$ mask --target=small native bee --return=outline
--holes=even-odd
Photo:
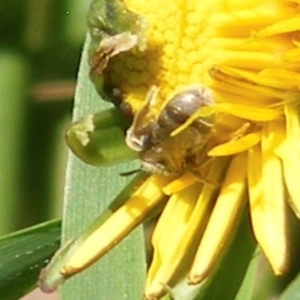
[[[209,133],[213,125],[214,118],[213,114],[197,118],[190,124],[175,134],[171,134],[186,122],[195,112],[204,107],[211,106],[213,103],[212,96],[209,90],[199,85],[186,87],[188,88],[175,94],[166,102],[157,117],[155,117],[154,108],[158,91],[157,87],[152,88],[149,93],[146,103],[135,116],[132,124],[126,134],[126,143],[132,149],[138,152],[141,160],[141,168],[147,172],[156,173],[160,173],[168,175],[181,173],[188,168],[192,168],[197,167],[197,163],[200,151],[208,140]]]

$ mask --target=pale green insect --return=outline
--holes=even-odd
[[[112,109],[89,115],[73,123],[67,130],[65,135],[66,141],[71,150],[82,160],[87,163],[96,166],[105,166],[131,160],[137,158],[136,153],[127,147],[124,140],[125,128],[129,126],[127,119],[123,116],[121,112],[112,108]]]

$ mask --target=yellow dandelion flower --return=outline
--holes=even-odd
[[[155,299],[163,295],[186,256],[193,254],[194,258],[187,273],[188,283],[195,284],[206,278],[213,267],[248,200],[253,230],[256,239],[276,275],[282,274],[287,266],[288,254],[288,242],[286,232],[286,209],[288,203],[296,214],[300,215],[299,189],[297,180],[300,176],[300,130],[298,106],[299,97],[300,43],[300,8],[298,0],[249,0],[245,1],[227,0],[157,0],[153,1],[123,0],[128,10],[142,17],[143,23],[143,46],[131,40],[123,52],[113,56],[103,69],[104,80],[121,93],[123,102],[132,108],[134,120],[127,133],[126,143],[139,154],[144,168],[154,173],[148,179],[121,208],[114,213],[78,250],[60,271],[67,276],[80,270],[102,255],[142,220],[161,202],[165,205],[154,231],[152,239],[154,254],[148,273],[145,295],[149,299]],[[85,258],[88,251],[89,260]]]

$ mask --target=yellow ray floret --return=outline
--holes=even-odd
[[[189,275],[189,281],[192,283],[197,283],[203,280],[208,274],[214,264],[222,249],[221,245],[225,244],[236,225],[238,219],[241,214],[242,209],[246,202],[245,191],[246,193],[246,157],[245,152],[234,157],[227,171],[226,176],[219,195],[217,198],[215,206],[211,214],[198,249]]]
[[[194,184],[188,187],[179,192],[172,194],[157,224],[152,238],[152,242],[154,247],[154,255],[152,263],[148,273],[147,282],[145,293],[146,297],[150,299],[155,298],[162,294],[172,278],[187,256],[191,254],[192,250],[198,243],[206,224],[209,215],[215,202],[215,192],[219,189],[219,185],[213,185],[209,183],[199,184]],[[218,158],[213,161],[207,176],[207,180],[221,181],[224,173],[228,164],[228,158]]]
[[[276,127],[283,126],[279,123],[272,124],[267,128],[262,137],[262,144],[253,147],[249,150],[248,163],[248,177],[250,204],[251,217],[255,236],[263,251],[267,257],[273,269],[274,273],[278,275],[283,273],[287,265],[288,253],[287,249],[286,218],[286,198],[283,181],[282,168],[280,160],[273,151],[276,146],[277,140],[277,136],[273,137],[276,132]]]
[[[287,121],[286,130],[286,134],[283,125],[277,130],[276,134],[282,136],[282,142],[273,150],[278,156],[281,160],[283,165],[283,173],[285,182],[289,195],[289,201],[294,211],[299,218],[300,216],[300,189],[298,180],[300,175],[300,154],[300,132],[299,113],[298,108],[290,105],[286,105],[285,107],[286,123]]]
[[[105,223],[91,234],[80,246],[74,254],[69,259],[61,270],[61,274],[68,276],[79,272],[94,262],[94,261],[102,256],[144,219],[164,198],[164,194],[162,192],[162,187],[172,179],[170,178],[164,178],[161,176],[152,176],[149,180],[144,183],[135,193],[125,205],[121,206]]]
[[[208,152],[208,155],[213,156],[225,156],[234,154],[242,152],[250,148],[258,143],[259,143],[261,138],[260,133],[252,133],[245,135],[240,138],[224,143],[213,148]]]

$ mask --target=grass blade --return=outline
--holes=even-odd
[[[115,248],[106,256],[86,271],[81,274],[76,276],[65,283],[61,290],[61,299],[66,300],[73,300],[116,299],[121,300],[123,299],[140,300],[144,283],[145,271],[144,242],[142,228],[137,228],[135,231]],[[137,168],[133,162],[107,168],[96,168],[85,164],[71,154],[68,159],[63,226],[63,241],[65,242],[71,238],[78,235],[108,206],[110,202],[126,184],[130,178],[119,177],[119,173]],[[101,101],[89,79],[89,67],[87,61],[87,53],[89,42],[88,38],[85,46],[79,73],[78,83],[75,100],[74,115],[74,121],[90,113],[94,113],[100,109],[105,109],[109,107],[109,104]]]
[[[0,240],[0,300],[8,300],[18,299],[23,295],[27,293],[36,286],[38,276],[41,268],[45,266],[49,259],[59,247],[61,226],[60,225],[60,221],[50,221],[14,233],[3,237]]]

